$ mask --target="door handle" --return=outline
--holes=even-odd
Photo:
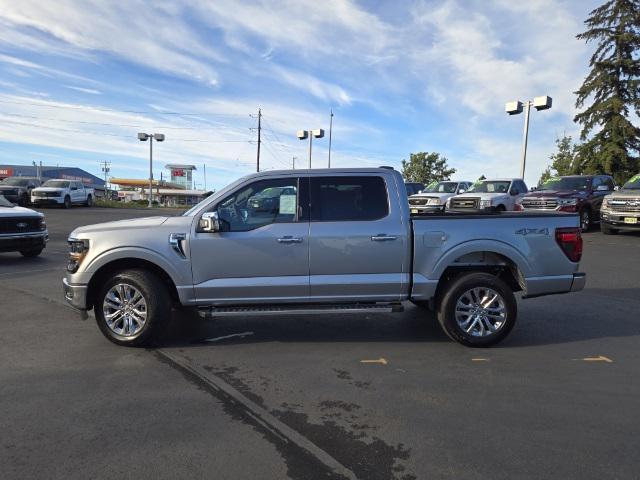
[[[372,236],[371,239],[373,241],[393,241],[397,239],[397,237],[384,234],[377,234],[379,235]]]
[[[277,238],[277,242],[280,243],[288,244],[295,243],[302,243],[303,239],[298,237],[286,236],[285,237]]]

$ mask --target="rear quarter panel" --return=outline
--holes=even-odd
[[[557,244],[555,238],[555,229],[563,227],[577,227],[580,222],[576,214],[535,214],[521,213],[485,216],[437,216],[413,220],[414,238],[414,264],[412,297],[418,299],[427,299],[433,296],[439,280],[446,268],[456,265],[456,260],[465,255],[477,252],[492,252],[503,256],[517,265],[520,274],[525,281],[529,295],[542,294],[544,289],[570,289],[573,273],[578,271],[579,264],[571,262]]]

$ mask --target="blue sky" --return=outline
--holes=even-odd
[[[524,116],[510,117],[503,112],[506,101],[550,94],[555,101],[551,111],[532,112],[526,181],[535,184],[554,149],[554,139],[565,132],[577,136],[579,130],[573,122],[575,92],[585,76],[592,47],[574,39],[586,17],[600,2],[586,0],[562,1],[441,1],[267,0],[248,2],[235,0],[137,1],[58,0],[54,2],[0,0],[0,163],[42,163],[78,166],[98,175],[100,160],[110,161],[114,177],[144,177],[148,175],[148,146],[135,139],[138,131],[165,133],[166,141],[154,149],[155,177],[166,163],[197,164],[196,182],[203,187],[203,164],[207,171],[207,188],[218,188],[255,169],[255,114],[262,107],[265,128],[261,162],[264,169],[289,168],[294,155],[298,166],[307,165],[307,145],[294,137],[298,128],[329,128],[329,110],[334,109],[332,166],[396,166],[413,151],[438,151],[459,171],[454,178],[472,180],[480,176],[518,176]],[[314,142],[313,167],[327,165],[327,138]]]

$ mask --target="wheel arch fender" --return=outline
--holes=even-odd
[[[89,309],[93,305],[98,289],[105,279],[117,272],[130,269],[144,269],[154,273],[165,282],[174,301],[179,302],[186,293],[181,286],[191,285],[191,278],[184,279],[185,274],[178,271],[174,265],[161,255],[151,250],[138,247],[129,247],[109,250],[91,260],[85,271],[91,274],[87,290],[87,301]]]
[[[496,255],[503,258],[515,266],[523,277],[528,277],[532,269],[526,257],[515,248],[507,243],[494,240],[475,240],[462,243],[455,246],[444,253],[436,262],[431,275],[432,279],[439,279],[447,268],[465,265],[465,262],[458,261],[464,257],[468,257],[475,254],[489,254]],[[486,265],[491,265],[491,262]]]

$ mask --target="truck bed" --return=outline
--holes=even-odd
[[[411,297],[416,300],[433,298],[439,280],[448,268],[475,268],[499,264],[512,272],[515,280],[520,284],[525,296],[533,296],[571,291],[574,278],[573,274],[578,271],[578,264],[570,261],[554,239],[556,228],[579,227],[579,215],[567,213],[500,212],[472,213],[447,212],[441,213],[411,216],[413,235],[413,268]]]

